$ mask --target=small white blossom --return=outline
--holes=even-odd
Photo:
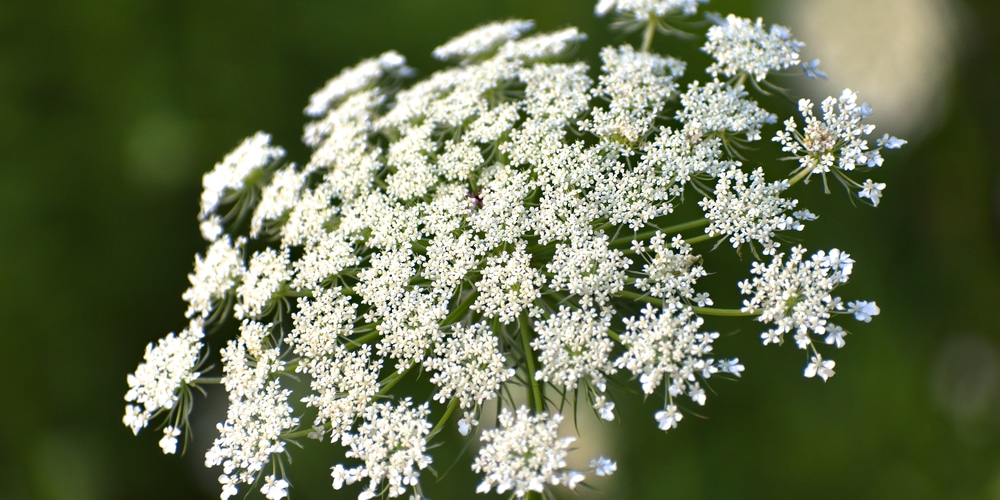
[[[433,56],[440,60],[464,60],[490,53],[503,43],[520,38],[523,34],[533,29],[534,25],[533,21],[519,20],[510,20],[508,21],[491,23],[471,30],[434,49]]]
[[[164,454],[175,454],[177,446],[177,437],[181,435],[182,430],[174,426],[167,426],[163,429],[164,435],[158,443]]]
[[[174,409],[179,399],[178,393],[183,387],[195,381],[201,375],[196,370],[203,345],[201,340],[204,336],[202,320],[196,318],[179,334],[171,333],[155,343],[151,343],[146,346],[143,362],[138,365],[134,373],[127,375],[128,390],[124,398],[127,403],[123,423],[136,434],[147,424],[150,418],[162,411]]]
[[[720,73],[728,77],[744,74],[750,75],[758,82],[763,81],[769,72],[799,65],[799,52],[804,44],[792,38],[788,28],[774,24],[769,31],[764,28],[762,19],[758,18],[756,22],[730,14],[725,19],[723,24],[710,27],[707,34],[707,40],[703,50],[713,56],[716,61],[706,71],[716,78]]]
[[[244,273],[242,250],[245,241],[242,237],[233,242],[226,236],[215,241],[209,246],[204,258],[199,255],[195,257],[194,273],[188,275],[188,279],[191,285],[181,297],[189,304],[185,315],[189,318],[199,317],[206,318],[215,310],[216,303],[224,299],[237,284]]]
[[[874,206],[878,206],[879,203],[882,196],[882,191],[886,188],[886,183],[875,183],[870,179],[866,179],[861,189],[858,193],[858,196],[862,198],[869,198]]]
[[[529,491],[542,492],[548,486],[564,485],[571,488],[584,477],[580,472],[567,469],[566,458],[574,437],[558,437],[558,429],[562,415],[543,413],[532,416],[526,407],[521,406],[514,414],[505,407],[498,416],[499,424],[497,428],[484,431],[480,439],[484,444],[472,466],[473,471],[484,475],[484,479],[477,488],[477,493],[487,493],[495,488],[498,495],[509,491],[518,498],[524,498]]]
[[[261,487],[261,492],[269,500],[280,500],[288,496],[288,489],[290,485],[285,479],[277,479],[272,475],[265,476],[265,484]]]
[[[541,366],[536,375],[536,379],[548,382],[569,392],[577,388],[580,381],[602,382],[604,377],[615,372],[610,360],[611,352],[614,346],[607,334],[612,319],[607,315],[601,315],[592,309],[572,309],[561,305],[558,312],[534,324],[536,335],[530,346],[538,353],[538,361]]]
[[[704,231],[710,236],[726,235],[734,248],[738,248],[747,243],[755,243],[761,247],[764,255],[772,255],[780,244],[773,240],[777,232],[791,230],[800,231],[805,227],[794,217],[788,214],[798,205],[798,200],[785,198],[779,196],[789,187],[787,181],[781,180],[767,183],[764,178],[763,169],[759,167],[749,174],[737,169],[733,169],[720,176],[715,188],[714,197],[706,197],[699,203],[711,223]]]
[[[807,378],[812,378],[818,375],[824,382],[826,381],[835,374],[834,368],[836,363],[832,360],[824,360],[819,354],[815,354],[811,359],[804,371],[804,376]]]
[[[696,13],[698,4],[707,2],[709,0],[600,0],[595,7],[595,13],[599,16],[603,16],[612,10],[620,14],[634,16],[637,21],[645,21],[652,17],[662,17],[680,12],[686,15],[692,15]]]
[[[590,461],[590,466],[594,471],[597,476],[608,476],[612,474],[617,470],[617,463],[605,457],[599,457]]]
[[[861,321],[866,323],[870,322],[873,316],[877,316],[880,312],[880,310],[876,303],[872,301],[855,301],[848,303],[847,312],[855,316],[856,320]]]
[[[603,420],[608,421],[613,421],[615,417],[614,412],[615,403],[606,400],[606,396],[601,395],[596,398],[593,407],[598,412],[598,416]]]
[[[243,189],[247,178],[256,171],[284,157],[285,153],[282,148],[270,146],[270,135],[259,132],[253,136],[247,139],[203,177],[203,191],[201,197],[201,207],[199,218],[204,220],[212,216],[220,203],[226,201],[229,194]]]
[[[666,431],[677,427],[678,423],[682,420],[683,414],[678,411],[676,405],[670,404],[665,407],[665,409],[657,412],[654,417],[657,420],[659,429]]]
[[[341,439],[342,445],[348,449],[344,457],[362,460],[364,464],[347,470],[340,463],[331,470],[335,489],[339,489],[345,483],[349,484],[362,478],[369,479],[369,487],[358,496],[359,500],[376,497],[384,481],[389,498],[399,497],[404,494],[407,488],[414,488],[419,484],[420,470],[427,468],[432,462],[431,457],[426,454],[427,438],[432,426],[426,419],[430,412],[426,403],[414,408],[411,401],[407,398],[397,404],[385,403],[376,403],[366,408],[362,422],[355,432],[345,432]]]

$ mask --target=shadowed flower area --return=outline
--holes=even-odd
[[[0,172],[7,342],[0,363],[7,409],[0,418],[0,499],[259,498],[497,497],[546,491],[558,498],[771,498],[830,497],[982,498],[1000,495],[1000,322],[990,314],[1000,296],[1000,164],[987,149],[1000,138],[995,82],[1000,40],[979,21],[999,14],[992,2],[878,1],[859,6],[835,35],[821,31],[841,21],[827,2],[614,1],[580,2],[355,2],[77,3],[56,0],[12,6],[0,19],[0,109],[7,160]]]

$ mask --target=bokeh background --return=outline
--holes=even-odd
[[[593,60],[599,46],[623,40],[592,15],[593,3],[577,0],[384,0],[352,1],[41,0],[2,2],[0,17],[0,499],[71,499],[218,498],[215,474],[201,467],[204,442],[196,442],[185,458],[162,456],[154,429],[135,438],[121,423],[126,374],[134,370],[147,343],[184,326],[182,295],[195,253],[204,251],[195,220],[202,174],[245,137],[263,128],[300,160],[301,111],[310,93],[345,66],[388,49],[399,49],[424,75],[441,66],[428,56],[434,46],[479,23],[513,17],[535,19],[541,30],[577,25],[591,36],[577,54]],[[857,258],[854,278],[843,296],[877,299],[883,314],[869,325],[855,326],[846,348],[836,354],[838,375],[825,384],[800,377],[805,360],[793,347],[761,348],[753,330],[725,336],[718,349],[739,354],[748,368],[742,381],[717,383],[702,418],[689,418],[668,435],[656,430],[649,405],[619,405],[623,418],[599,432],[604,451],[619,460],[619,473],[599,486],[608,498],[1000,498],[1000,149],[1000,36],[994,26],[1000,10],[996,0],[715,0],[707,8],[784,23],[806,44],[805,58],[820,57],[832,88],[813,87],[805,92],[819,98],[849,85],[873,104],[879,129],[911,140],[909,146],[888,155],[881,179],[890,185],[880,208],[853,207],[838,193],[813,205],[822,216],[804,235],[813,249],[837,245]],[[317,462],[294,477],[293,498],[352,498],[356,493],[329,490],[328,462]],[[475,482],[437,485],[435,498],[470,498]],[[212,439],[210,423],[197,438]]]

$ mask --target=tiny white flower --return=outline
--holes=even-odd
[[[272,475],[265,476],[265,484],[261,487],[261,492],[269,500],[280,500],[287,497],[288,494],[287,490],[290,485],[285,479],[277,479]]]
[[[824,360],[821,355],[817,354],[812,356],[809,363],[805,368],[804,375],[807,378],[812,378],[818,375],[824,382],[826,381],[835,374],[834,368],[836,363],[832,360]]]
[[[682,420],[683,414],[678,411],[676,405],[668,404],[665,409],[657,412],[653,417],[657,420],[659,429],[666,431],[670,429],[676,428],[678,423]]]
[[[595,470],[595,474],[598,476],[608,476],[614,473],[617,468],[616,462],[604,457],[599,457],[590,461],[590,467]]]
[[[874,301],[855,301],[848,303],[847,312],[855,315],[855,320],[867,323],[870,322],[873,316],[877,316],[880,312],[880,309]]]
[[[164,428],[164,436],[160,439],[159,444],[164,454],[176,454],[177,438],[181,434],[181,430],[174,426],[168,426]]]
[[[886,187],[886,183],[875,183],[870,179],[866,179],[862,186],[862,189],[858,192],[858,196],[862,198],[869,198],[874,206],[878,206],[879,203],[882,196],[882,192]]]
[[[829,345],[835,345],[838,349],[843,347],[846,343],[844,338],[847,333],[844,329],[837,325],[833,324],[828,324],[826,328],[827,330],[827,335],[824,339],[824,342]]]

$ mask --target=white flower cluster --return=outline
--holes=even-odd
[[[136,434],[145,427],[152,417],[165,410],[173,410],[179,401],[179,391],[186,385],[197,379],[201,375],[196,370],[203,345],[201,340],[204,336],[202,321],[198,319],[191,321],[188,327],[179,334],[170,333],[155,344],[151,343],[147,345],[143,360],[134,372],[126,377],[129,388],[124,400],[128,403],[122,422]]]
[[[816,353],[811,335],[823,337],[826,344],[834,345],[839,348],[844,345],[845,329],[828,321],[833,314],[853,312],[858,320],[867,322],[880,311],[874,302],[860,301],[852,302],[848,309],[840,298],[832,295],[834,289],[847,281],[853,269],[854,260],[847,254],[835,248],[828,252],[820,251],[805,260],[806,250],[799,245],[791,249],[788,260],[783,262],[784,254],[777,254],[770,264],[755,263],[751,271],[755,278],[742,281],[739,285],[743,294],[752,296],[743,303],[743,311],[756,313],[758,322],[773,324],[773,327],[762,333],[761,337],[765,345],[782,343],[786,333],[791,333],[798,348]],[[810,377],[817,373],[815,368],[807,368],[806,375]],[[827,362],[832,370],[832,361]]]
[[[766,183],[762,167],[747,173],[736,168],[720,175],[715,188],[714,197],[706,197],[699,203],[710,223],[706,231],[710,236],[727,235],[732,246],[738,250],[742,244],[755,243],[761,246],[765,255],[772,255],[780,243],[773,241],[778,231],[800,231],[805,228],[798,220],[798,214],[789,212],[795,208],[798,200],[782,198],[781,193],[789,188],[787,181],[783,180]]]
[[[784,121],[784,130],[778,130],[772,140],[781,144],[782,150],[797,157],[802,173],[807,177],[813,174],[820,174],[825,180],[827,173],[833,172],[839,181],[847,185],[863,188],[858,193],[859,197],[869,199],[874,207],[879,204],[885,184],[867,179],[862,186],[846,175],[858,168],[879,168],[884,162],[880,152],[881,148],[898,149],[907,142],[887,134],[876,140],[876,149],[871,149],[867,138],[875,130],[875,125],[863,122],[873,113],[868,103],[857,104],[857,93],[846,88],[838,98],[828,97],[820,104],[823,114],[822,121],[814,115],[812,102],[808,99],[799,99],[798,107],[806,124],[800,132],[793,116]]]
[[[477,488],[477,493],[487,493],[494,489],[500,494],[510,491],[519,498],[523,498],[530,492],[543,492],[549,486],[563,485],[572,489],[585,478],[585,473],[567,468],[566,457],[575,437],[559,437],[558,428],[563,416],[556,414],[532,414],[527,407],[521,406],[513,414],[505,407],[498,418],[499,427],[483,432],[481,439],[484,445],[472,466],[473,470],[484,475],[484,479]]]
[[[432,427],[426,420],[429,410],[426,403],[414,408],[410,399],[404,399],[397,406],[390,403],[376,403],[367,407],[363,417],[364,421],[355,432],[345,433],[341,439],[342,445],[348,449],[345,458],[356,458],[364,461],[363,465],[348,469],[339,464],[332,468],[333,486],[335,490],[367,477],[370,486],[358,496],[358,500],[367,500],[379,496],[381,483],[386,481],[388,497],[397,497],[405,494],[407,487],[419,492],[419,471],[428,467],[432,460],[426,453],[427,436]]]
[[[695,15],[699,3],[705,3],[709,0],[600,0],[595,8],[595,12],[598,16],[602,16],[612,11],[621,14],[633,15],[638,21],[646,21],[651,18],[662,17],[671,14],[681,13],[685,15]]]
[[[766,163],[744,166],[747,151],[759,158],[783,153],[760,139],[778,120],[753,93],[771,72],[797,64],[801,45],[784,29],[732,16],[708,31],[712,81],[685,80],[686,62],[650,52],[649,38],[677,16],[693,14],[704,0],[599,1],[597,13],[615,12],[646,26],[642,49],[628,44],[601,48],[599,69],[564,59],[586,37],[574,28],[533,35],[531,21],[514,20],[481,26],[436,48],[433,55],[450,65],[413,84],[404,56],[390,51],[345,70],[310,97],[303,139],[312,154],[303,164],[283,163],[285,154],[262,132],[247,139],[206,175],[199,219],[208,248],[196,258],[185,299],[190,328],[148,346],[144,360],[128,378],[124,424],[135,433],[165,412],[161,450],[175,454],[192,406],[191,389],[220,382],[227,392],[228,411],[204,463],[220,468],[223,500],[254,484],[267,499],[286,498],[293,489],[284,467],[302,438],[340,445],[347,460],[330,468],[335,490],[363,481],[359,499],[424,495],[421,479],[448,436],[483,442],[471,469],[483,476],[478,491],[526,497],[615,472],[616,462],[599,456],[585,472],[566,466],[572,438],[557,433],[563,403],[592,408],[599,419],[614,420],[619,379],[631,376],[657,407],[651,416],[661,430],[676,428],[689,407],[707,404],[707,379],[740,377],[745,368],[738,358],[715,353],[725,347],[711,323],[713,316],[744,316],[765,323],[764,344],[780,343],[787,332],[808,355],[805,376],[832,377],[835,361],[824,358],[813,338],[840,349],[847,332],[829,321],[837,313],[867,322],[880,311],[873,301],[844,302],[832,293],[849,279],[855,261],[836,249],[811,256],[799,245],[784,256],[780,240],[816,218],[793,193],[813,173],[832,173],[877,205],[885,183],[856,184],[843,172],[882,165],[879,149],[894,149],[906,142],[886,135],[871,149],[865,139],[874,126],[861,123],[871,111],[850,93],[824,101],[822,121],[803,100],[804,130],[790,117],[774,139],[800,163],[792,170]],[[727,242],[745,258],[773,257],[770,264],[752,262],[750,279],[732,279],[747,296],[742,308],[720,309],[698,281],[714,272],[712,248]],[[219,331],[221,377],[200,374],[204,330]],[[497,425],[480,424],[484,407],[499,407]]]
[[[756,21],[729,14],[722,23],[709,28],[703,50],[713,56],[715,62],[707,68],[707,72],[716,78],[720,73],[727,77],[749,75],[757,82],[764,81],[770,71],[785,69],[800,64],[799,53],[804,44],[794,39],[788,29],[779,25],[774,25],[768,30],[764,30],[763,21],[760,17]]]

